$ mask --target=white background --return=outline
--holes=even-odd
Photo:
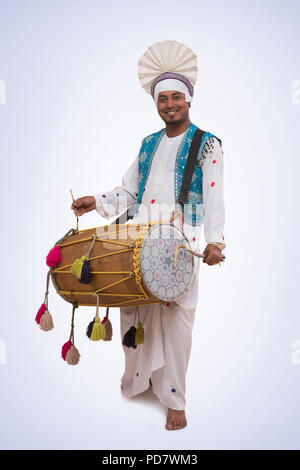
[[[58,1],[2,0],[0,4],[0,75],[2,95],[0,110],[1,196],[1,257],[0,382],[0,447],[6,449],[279,449],[297,449],[300,441],[299,409],[300,369],[300,334],[298,293],[299,227],[298,193],[299,163],[299,39],[300,1],[188,1],[116,2],[69,0]],[[191,47],[198,57],[199,73],[190,114],[193,123],[223,139],[224,156],[226,263],[220,268],[201,264],[200,294],[193,336],[193,346],[187,378],[187,428],[173,433],[164,429],[166,409],[148,392],[130,400],[120,395],[120,381],[124,366],[118,308],[111,311],[114,334],[112,342],[91,343],[85,335],[86,326],[94,317],[94,309],[81,307],[77,313],[75,339],[82,358],[78,367],[69,367],[60,357],[61,346],[69,338],[71,307],[51,289],[49,307],[55,321],[55,330],[43,333],[34,322],[36,312],[43,300],[47,269],[44,258],[56,240],[75,224],[69,189],[78,197],[109,190],[121,183],[122,175],[136,156],[143,137],[164,127],[151,97],[140,87],[137,76],[137,61],[150,44],[168,39],[175,39]],[[80,229],[106,224],[95,212],[80,218]]]

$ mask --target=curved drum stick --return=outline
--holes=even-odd
[[[174,264],[175,268],[177,267],[177,263],[178,253],[179,249],[182,248],[189,252],[193,255],[199,258],[204,258],[204,257],[203,253],[198,253],[188,248],[184,245],[177,245],[175,249],[175,255]],[[225,258],[225,255],[221,255],[223,256],[222,260],[218,263],[219,265],[220,266],[221,266],[220,262],[224,262]]]

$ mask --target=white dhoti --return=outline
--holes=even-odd
[[[199,261],[196,261],[196,271],[190,288],[183,297],[168,305],[156,304],[139,307],[140,317],[144,330],[144,342],[135,349],[123,346],[125,357],[125,370],[121,381],[124,395],[131,398],[149,388],[149,379],[151,378],[153,392],[164,406],[177,410],[185,410],[186,375],[191,351],[192,339],[192,333],[198,296],[198,279]],[[136,311],[136,307],[120,308],[121,338],[133,326]]]

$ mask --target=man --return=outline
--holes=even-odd
[[[193,93],[192,83],[195,79],[196,61],[195,56],[189,49],[175,41],[166,41],[150,47],[139,62],[139,77],[143,86],[152,96],[156,104],[158,113],[167,127],[158,132],[146,137],[143,141],[139,154],[123,177],[122,185],[106,193],[77,199],[72,205],[75,215],[79,216],[94,209],[103,217],[109,218],[120,214],[120,197],[126,198],[126,206],[130,208],[131,219],[129,223],[147,222],[151,220],[162,219],[181,226],[193,250],[199,251],[199,240],[204,217],[204,234],[207,244],[204,253],[203,262],[211,266],[219,263],[223,259],[222,250],[225,246],[223,231],[225,219],[223,193],[223,155],[219,139],[206,131],[203,135],[196,165],[187,197],[187,210],[183,210],[177,200],[182,182],[187,156],[196,127],[191,122],[189,114]],[[140,319],[144,327],[145,337],[144,343],[135,349],[123,346],[125,354],[125,369],[121,385],[124,394],[129,397],[139,394],[149,387],[149,382],[161,403],[168,408],[166,426],[168,430],[179,430],[187,425],[185,413],[185,378],[190,355],[193,325],[198,296],[198,280],[199,258],[195,258],[196,270],[192,283],[188,291],[175,302],[149,305],[139,307]],[[120,311],[121,337],[132,326],[136,311],[136,307],[122,307]],[[179,57],[184,57],[185,73],[177,60],[177,68],[168,57],[176,57],[176,52]],[[189,58],[192,72],[189,77],[188,68]],[[145,84],[144,77],[152,79]],[[151,65],[151,57],[154,57],[155,64]]]

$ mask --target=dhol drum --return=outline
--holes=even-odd
[[[182,231],[175,225],[159,222],[144,224],[132,224],[108,225],[96,228],[78,231],[68,236],[58,245],[61,253],[61,261],[51,271],[51,278],[58,294],[69,302],[87,306],[96,305],[97,299],[95,293],[99,295],[99,305],[109,307],[133,306],[176,301],[189,289],[195,272],[195,264],[192,254],[179,246],[184,245],[188,250],[190,247],[188,241]],[[89,250],[88,257],[90,269],[90,283],[83,283],[71,272],[74,261],[84,256]]]

